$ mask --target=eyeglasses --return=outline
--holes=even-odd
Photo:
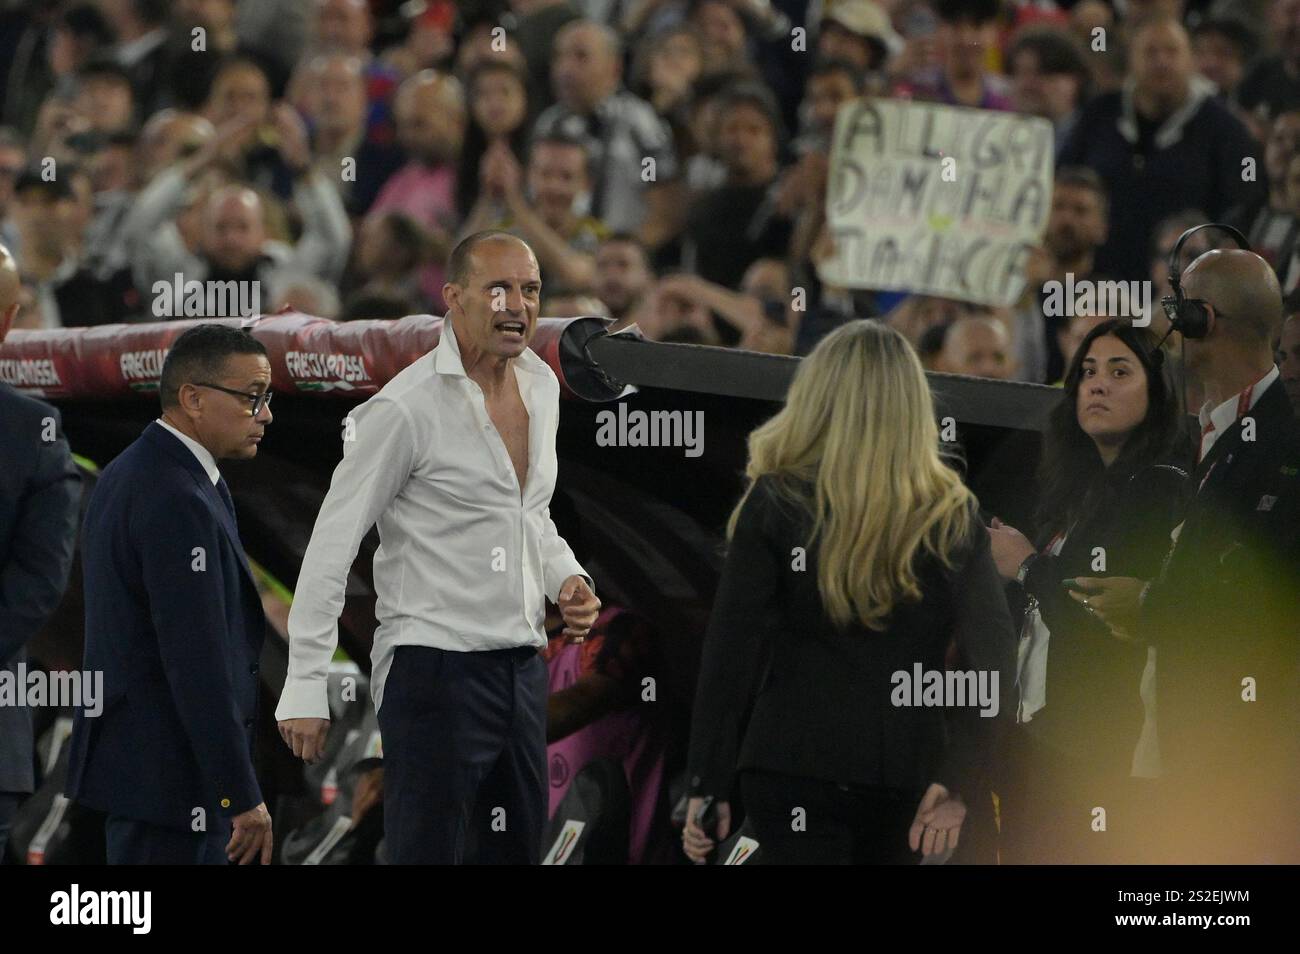
[[[192,382],[195,386],[211,388],[235,396],[242,398],[249,402],[251,410],[251,416],[256,417],[260,414],[263,408],[269,407],[274,393],[270,390],[253,394],[214,384],[199,382]]]

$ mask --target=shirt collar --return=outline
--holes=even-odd
[[[1208,452],[1209,448],[1222,433],[1249,410],[1253,408],[1260,398],[1281,374],[1276,364],[1266,374],[1248,388],[1237,394],[1232,396],[1213,408],[1209,408],[1208,403],[1198,412],[1198,419],[1203,429],[1202,448],[1202,459]]]
[[[433,351],[435,373],[468,377],[463,365],[463,361],[452,321],[448,316],[444,316],[439,343]],[[515,361],[516,366],[526,371],[534,373],[543,373],[550,368],[529,346]]]
[[[177,438],[192,452],[204,469],[214,486],[219,482],[221,475],[213,456],[203,445],[181,432],[161,417],[157,419],[157,423]]]

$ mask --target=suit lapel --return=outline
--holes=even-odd
[[[207,501],[210,509],[221,526],[239,558],[239,563],[246,581],[256,592],[256,586],[238,532],[234,519],[209,476],[194,454],[170,433],[153,421],[143,435],[169,457],[180,465],[194,481]]]

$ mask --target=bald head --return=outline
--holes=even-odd
[[[399,88],[394,101],[398,140],[409,154],[431,164],[450,161],[459,155],[464,135],[466,113],[463,89],[459,81],[449,74],[431,70],[423,70],[406,80]]]
[[[12,325],[18,311],[21,286],[16,261],[5,245],[0,245],[0,343],[4,339]]]
[[[1283,311],[1281,290],[1275,273],[1265,260],[1255,253],[1242,249],[1214,249],[1200,255],[1183,271],[1182,284],[1185,297],[1205,300],[1213,307],[1216,324],[1210,335],[1248,350],[1268,349],[1279,334]]]
[[[604,24],[590,20],[579,20],[564,27],[556,36],[551,63],[552,81],[557,100],[576,112],[590,112],[617,89],[621,73],[621,49],[617,33]]]
[[[237,273],[250,266],[260,253],[265,239],[262,203],[256,192],[242,185],[229,185],[217,189],[208,200],[203,233],[203,248],[210,262],[223,270]]]
[[[947,329],[939,359],[939,371],[995,379],[1011,379],[1015,369],[1010,349],[1010,338],[1002,322],[986,316],[972,316],[959,319]]]

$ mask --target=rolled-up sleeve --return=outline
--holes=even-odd
[[[363,538],[406,483],[416,460],[415,427],[406,408],[380,394],[352,414],[353,425],[345,429],[344,456],[334,472],[329,490],[319,512],[301,567],[288,623],[290,641],[288,672],[276,714],[277,720],[308,717],[329,718],[327,691],[328,667],[338,643],[338,619],[343,609],[348,577]]]

